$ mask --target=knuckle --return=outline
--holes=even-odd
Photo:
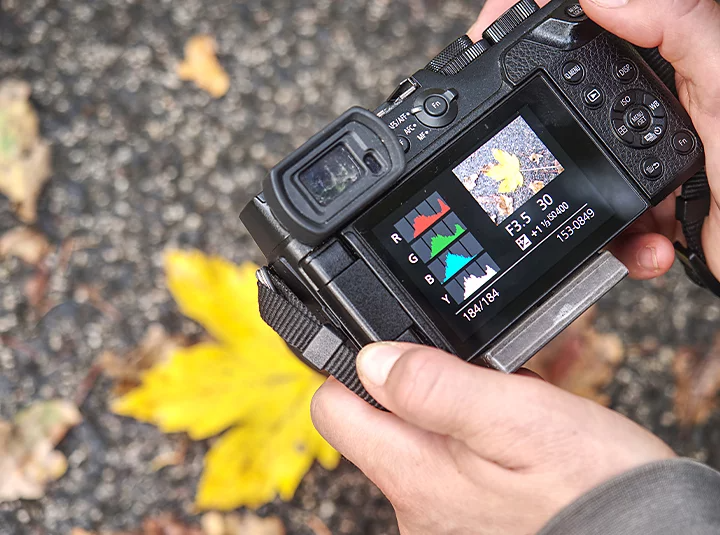
[[[677,18],[682,18],[686,16],[695,12],[699,8],[706,5],[707,0],[671,0],[672,8],[674,13]]]

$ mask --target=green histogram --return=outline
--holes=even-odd
[[[435,235],[431,240],[431,258],[433,258],[442,252],[446,248],[460,237],[465,231],[460,224],[455,224],[455,232],[452,236]]]

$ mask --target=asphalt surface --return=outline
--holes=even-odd
[[[33,270],[15,260],[0,261],[0,330],[11,343],[0,347],[0,416],[7,418],[37,398],[72,397],[96,356],[104,349],[123,351],[137,345],[150,322],[161,322],[168,330],[197,335],[199,328],[181,316],[164,286],[160,259],[166,247],[194,247],[235,260],[263,261],[237,217],[271,165],[352,104],[374,107],[392,90],[399,79],[420,67],[452,39],[466,30],[482,2],[425,0],[359,0],[351,2],[292,0],[230,2],[110,0],[90,2],[51,0],[0,0],[0,77],[16,77],[30,82],[44,137],[52,141],[55,173],[40,200],[38,226],[56,246],[73,237],[82,245],[51,278],[48,298],[57,305],[41,318],[31,309],[22,288]],[[69,472],[38,501],[0,504],[0,534],[66,534],[74,526],[95,529],[135,528],[145,516],[170,511],[188,518],[206,444],[192,444],[185,464],[153,474],[148,463],[160,452],[176,448],[180,438],[163,435],[155,429],[108,412],[109,381],[100,378],[82,408],[84,423],[72,431],[59,447],[69,456]],[[675,272],[655,282],[623,284],[602,302],[599,329],[617,331],[632,350],[609,389],[614,407],[655,431],[680,452],[720,466],[720,416],[717,412],[707,424],[682,434],[672,416],[672,351],[681,344],[708,344],[718,327],[720,305]],[[290,534],[311,534],[307,515],[318,515],[335,534],[397,534],[391,507],[368,481],[348,463],[332,474],[314,467],[291,504],[273,503],[259,512],[282,516]],[[205,32],[218,38],[220,60],[233,81],[228,95],[216,101],[174,75],[188,37]],[[17,225],[5,199],[0,197],[0,233]],[[102,300],[88,299],[88,288],[96,289]]]

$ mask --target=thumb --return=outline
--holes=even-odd
[[[357,359],[358,373],[367,390],[375,399],[401,419],[424,430],[454,438],[465,443],[480,456],[507,468],[521,468],[531,463],[536,457],[536,450],[522,451],[515,446],[521,443],[525,444],[531,435],[537,444],[552,438],[552,431],[547,427],[554,427],[563,417],[556,417],[552,426],[547,425],[549,415],[557,414],[558,390],[534,377],[507,375],[467,363],[456,357],[435,349],[407,344],[382,343],[368,346],[362,350]]]
[[[717,81],[720,76],[720,5],[714,0],[582,0],[583,7],[589,17],[612,33],[640,47],[649,48],[659,47],[660,52],[666,60],[672,63],[682,82],[686,82],[681,89],[694,92],[690,101],[685,102],[713,116],[717,115],[720,108],[720,90]]]

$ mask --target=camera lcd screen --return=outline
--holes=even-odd
[[[540,75],[468,130],[430,163],[408,179],[358,221],[361,233],[461,357],[472,358],[594,253],[643,212],[648,205],[584,129],[552,86]]]
[[[340,144],[333,148],[317,161],[300,173],[299,178],[301,183],[319,204],[326,206],[339,197],[345,190],[359,179],[362,175],[361,167],[350,152],[344,145]]]

